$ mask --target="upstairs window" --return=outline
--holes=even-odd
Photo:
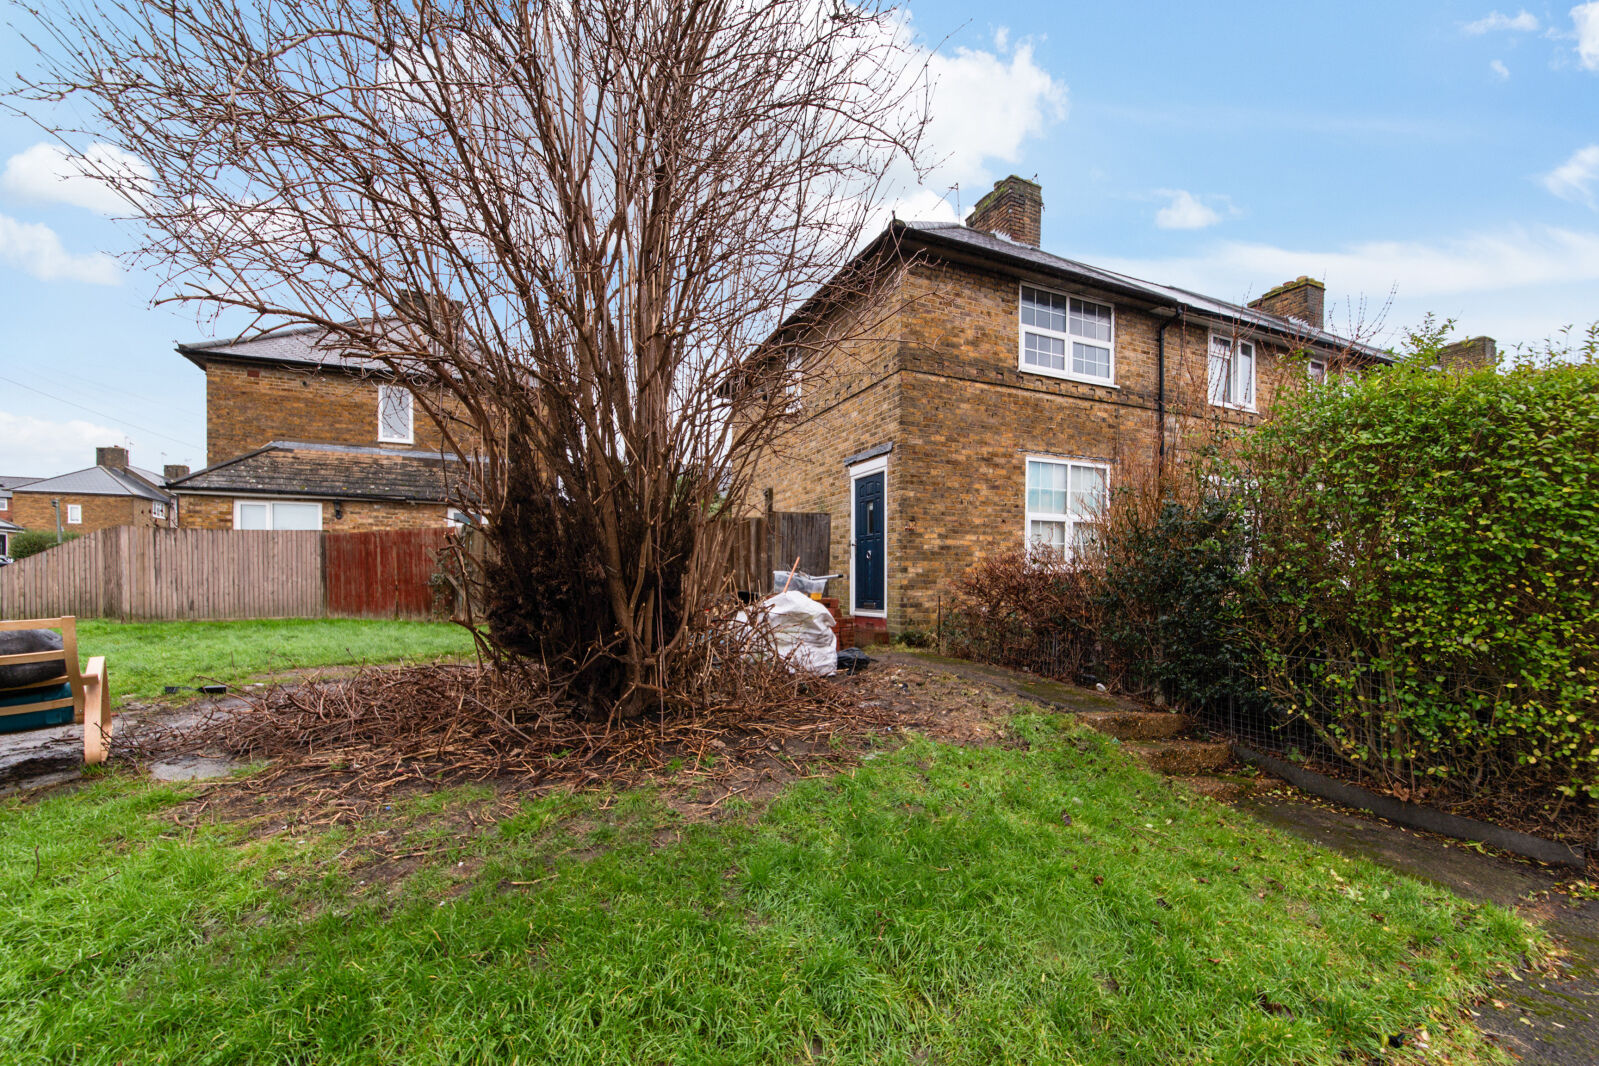
[[[413,397],[409,390],[401,386],[380,385],[378,389],[379,421],[379,442],[413,444]]]
[[[67,524],[82,524],[82,509],[80,504],[68,504],[66,508],[67,515],[66,520]]]
[[[1217,406],[1250,411],[1255,411],[1256,350],[1253,342],[1213,334],[1210,344],[1209,371],[1209,388],[1210,402]]]
[[[1112,306],[1023,285],[1021,289],[1021,369],[1104,384],[1113,382],[1114,312]]]
[[[1029,458],[1027,462],[1027,539],[1030,547],[1049,549],[1068,560],[1092,542],[1093,524],[1103,509],[1108,483],[1108,469],[1102,465]]]

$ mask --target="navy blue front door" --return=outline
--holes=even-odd
[[[885,473],[879,472],[854,479],[854,571],[853,610],[885,610],[885,577],[884,495]]]

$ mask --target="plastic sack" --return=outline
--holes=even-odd
[[[828,581],[841,575],[836,574],[813,576],[802,571],[777,570],[773,572],[773,589],[802,593],[808,595],[824,595]]]
[[[761,608],[765,611],[777,654],[789,663],[792,670],[821,676],[831,676],[837,671],[837,637],[832,628],[833,619],[827,608],[804,592],[792,590],[769,597],[761,602]]]

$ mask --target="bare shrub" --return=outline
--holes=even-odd
[[[787,407],[788,384],[841,343],[834,324],[820,321],[794,359],[750,362],[751,352],[849,258],[881,199],[890,162],[914,153],[925,116],[925,81],[907,63],[904,24],[876,2],[568,0],[540,4],[323,0],[264,6],[243,0],[65,0],[40,6],[27,33],[43,58],[19,94],[25,106],[69,100],[88,116],[82,127],[51,130],[69,146],[90,138],[112,145],[129,165],[85,164],[123,197],[143,233],[142,265],[161,282],[161,301],[250,313],[260,326],[313,328],[327,352],[358,356],[411,388],[453,452],[472,458],[454,502],[482,519],[483,551],[474,565],[494,655],[537,661],[564,695],[596,717],[660,706],[723,576],[728,528],[717,520],[724,501],[743,499],[749,472]],[[883,280],[866,269],[841,282],[869,305]]]

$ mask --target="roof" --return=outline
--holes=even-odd
[[[8,475],[0,475],[0,495],[8,495],[11,490],[37,482],[42,479],[32,477]]]
[[[178,493],[228,493],[445,503],[463,471],[460,458],[449,453],[421,450],[395,450],[373,447],[309,442],[275,441],[253,451],[206,468],[169,484]]]
[[[220,338],[181,343],[176,347],[179,353],[204,370],[208,360],[217,358],[269,364],[325,368],[330,367],[364,373],[386,374],[390,372],[379,360],[338,351],[337,340],[331,339],[331,331],[322,326],[301,326],[271,331],[251,337]]]
[[[159,502],[168,502],[172,497],[153,486],[161,484],[161,477],[143,472],[130,473],[102,466],[95,466],[54,477],[35,481],[13,491],[65,495],[90,495],[135,496]]]
[[[7,533],[7,534],[24,532],[24,528],[4,520],[0,520],[0,533]]]
[[[1150,282],[1066,258],[981,230],[950,222],[894,222],[883,236],[897,231],[907,233],[928,243],[1059,276],[1158,304],[1181,309],[1229,324],[1236,323],[1336,350],[1354,349],[1369,357],[1387,362],[1394,358],[1388,353],[1337,335],[1307,323],[1199,294],[1179,287]]]

